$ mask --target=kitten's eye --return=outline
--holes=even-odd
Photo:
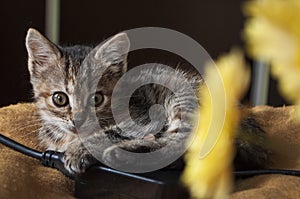
[[[90,105],[93,106],[100,106],[102,103],[104,99],[103,93],[101,92],[96,92],[95,94],[90,96],[89,101]]]
[[[52,96],[52,100],[55,106],[56,105],[58,107],[63,107],[69,104],[69,100],[67,95],[63,92],[55,92]]]

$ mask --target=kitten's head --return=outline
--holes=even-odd
[[[127,70],[127,56],[129,49],[129,39],[125,33],[118,34],[101,44],[93,48],[85,46],[60,47],[55,45],[44,37],[37,31],[33,29],[29,29],[26,39],[26,46],[28,53],[28,66],[36,100],[42,118],[45,126],[51,131],[69,134],[76,134],[79,127],[83,129],[87,128],[91,129],[90,124],[92,120],[89,113],[96,113],[103,125],[112,120],[110,108],[110,100],[114,86],[117,81]]]

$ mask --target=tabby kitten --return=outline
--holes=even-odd
[[[142,70],[136,79],[128,77],[125,87],[130,83],[147,81],[149,82],[158,81],[177,86],[181,96],[173,94],[168,88],[151,83],[143,86],[134,92],[129,101],[131,121],[124,115],[121,124],[115,125],[111,109],[111,98],[114,86],[119,79],[127,70],[127,65],[126,61],[130,43],[126,33],[119,33],[104,43],[93,48],[86,46],[59,47],[50,42],[34,29],[30,29],[25,40],[29,58],[28,65],[37,105],[39,109],[39,113],[43,121],[43,125],[39,133],[39,137],[43,145],[48,149],[65,152],[65,168],[72,173],[82,172],[91,159],[89,151],[93,151],[98,154],[96,158],[109,165],[111,161],[123,166],[127,155],[118,155],[118,147],[134,152],[149,152],[164,147],[163,153],[168,153],[171,159],[171,154],[183,150],[185,140],[188,136],[191,128],[190,119],[186,122],[179,122],[184,114],[188,119],[199,104],[193,90],[185,89],[182,79],[172,78],[172,75],[179,75],[186,77],[185,73],[178,71],[171,75],[161,67],[156,66]],[[166,111],[158,114],[162,116],[157,122],[163,121],[162,128],[155,133],[155,126],[151,122],[148,112],[150,107],[156,104],[161,104]],[[129,129],[133,121],[143,127],[143,131],[127,133],[121,129]],[[195,76],[188,79],[190,85],[196,86],[201,79]],[[120,90],[120,94],[116,95],[122,101],[125,97],[124,89]],[[183,103],[179,99],[184,100],[184,107],[180,107]],[[123,110],[119,110],[121,116]],[[144,134],[150,131],[154,133]]]
[[[115,168],[133,172],[132,165],[138,165],[146,171],[152,166],[159,167],[161,160],[165,166],[178,158],[184,151],[185,147],[184,143],[189,136],[192,126],[192,114],[198,107],[198,99],[194,93],[201,80],[200,76],[188,74],[178,70],[172,73],[159,65],[154,65],[140,71],[136,77],[125,78],[119,90],[114,91],[114,87],[127,70],[127,56],[130,45],[129,39],[125,33],[118,34],[95,47],[77,45],[69,47],[63,47],[57,46],[45,38],[37,30],[29,29],[26,39],[26,46],[28,53],[28,67],[30,74],[37,106],[39,110],[39,114],[43,121],[39,134],[40,141],[47,149],[65,152],[65,167],[71,174],[83,172],[96,158],[102,162]],[[265,151],[259,155],[254,154],[261,151],[259,146],[252,147],[241,139],[237,139],[237,146],[241,149],[242,153],[239,158],[246,163],[252,161],[256,165],[260,165],[266,160]],[[130,97],[126,92],[127,86],[138,82],[149,82],[139,88]],[[149,158],[144,155],[136,157],[125,152],[141,153],[158,152],[160,159],[155,156]],[[129,104],[129,118],[122,104],[126,97]],[[116,124],[113,113],[113,107],[117,112],[121,122]],[[175,93],[168,88],[162,85],[168,85],[177,89]],[[151,109],[152,105],[159,105],[164,108]],[[117,96],[113,105],[112,101],[112,95]],[[151,118],[151,110],[157,118]],[[133,128],[134,124],[139,125],[139,129]],[[160,82],[161,86],[152,82]],[[249,161],[246,157],[254,158]],[[250,125],[244,125],[247,129]]]

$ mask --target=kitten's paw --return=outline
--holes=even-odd
[[[116,145],[115,145],[106,149],[103,154],[103,160],[106,165],[114,167],[114,165],[126,165],[134,163],[136,161],[133,155],[131,157],[128,151],[124,151],[123,149]]]
[[[95,159],[85,150],[85,151],[78,149],[73,151],[71,147],[70,150],[65,151],[64,158],[64,165],[66,170],[71,174],[77,174],[85,172],[87,168],[88,168],[93,164],[95,163]]]
[[[113,167],[115,165],[122,166],[126,166],[136,164],[140,164],[143,160],[143,153],[147,153],[152,152],[164,146],[161,145],[161,144],[155,141],[141,140],[130,140],[132,141],[127,141],[110,147],[105,150],[102,157],[105,164],[106,164]]]
[[[170,123],[168,128],[166,132],[169,133],[177,133],[179,129],[181,124],[181,120],[179,119],[175,119],[177,120],[174,120]]]
[[[155,136],[153,134],[149,134],[143,137],[143,139],[147,141],[154,141],[155,140]]]

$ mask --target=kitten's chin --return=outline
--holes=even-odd
[[[76,132],[78,136],[82,136],[83,137],[92,135],[94,133],[99,131],[99,128],[93,128],[93,126],[83,126],[78,129],[76,129]]]

